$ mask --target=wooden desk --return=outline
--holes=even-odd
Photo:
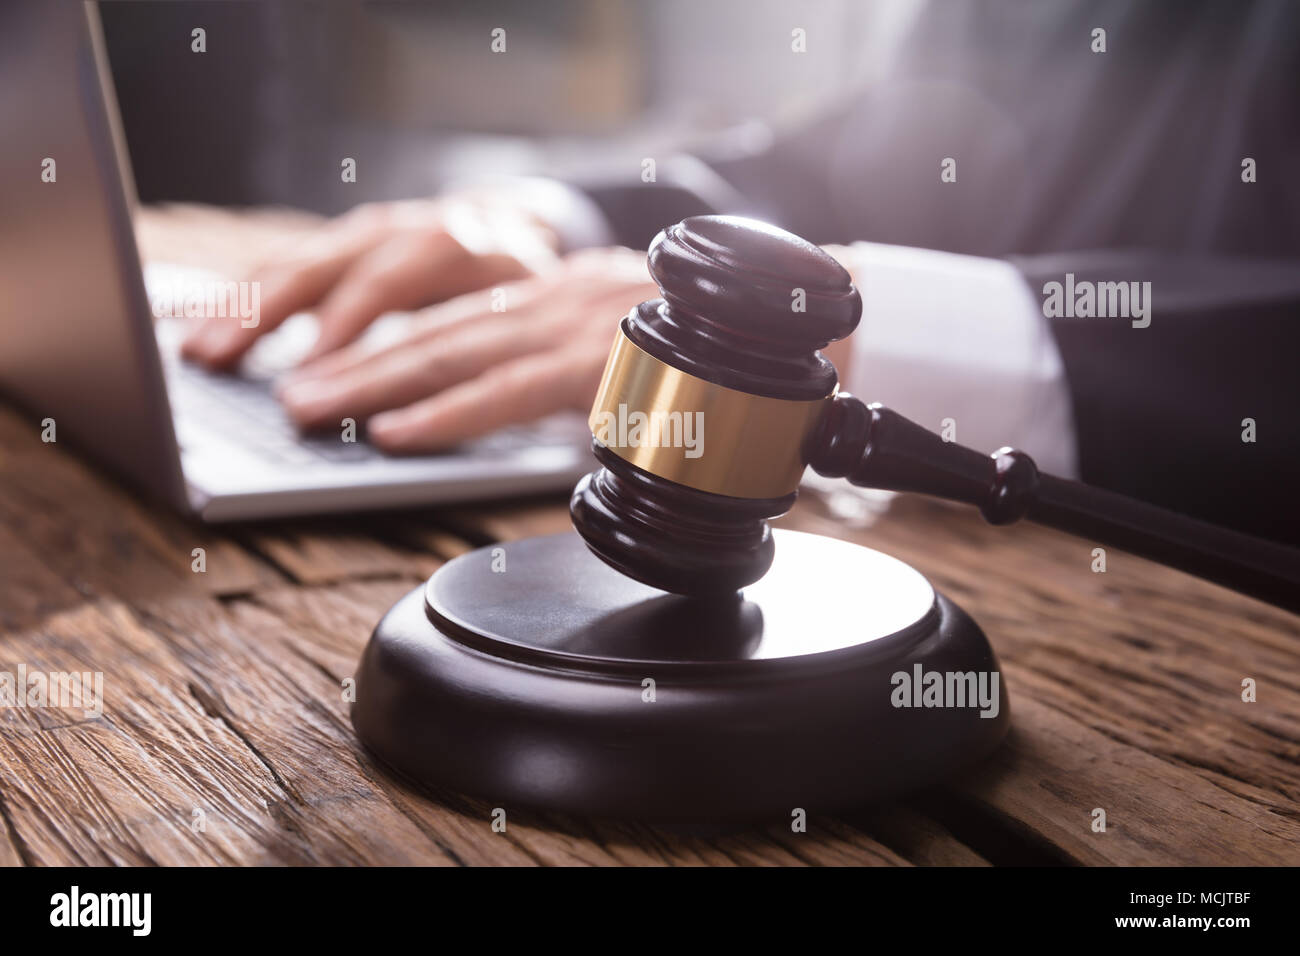
[[[374,623],[390,603],[446,560],[477,544],[567,528],[563,500],[210,529],[148,504],[94,470],[62,444],[42,444],[38,419],[0,407],[0,671],[103,671],[105,706],[100,718],[56,709],[0,709],[0,860],[11,864],[270,863],[389,864],[1300,864],[1300,644],[1296,617],[1156,565],[1110,550],[1105,574],[1091,572],[1093,543],[1030,526],[994,529],[967,511],[904,496],[874,518],[846,521],[832,500],[807,495],[783,525],[854,539],[911,561],[982,623],[1000,658],[1014,718],[1010,737],[991,762],[942,787],[893,804],[809,822],[808,833],[792,834],[787,823],[717,837],[687,836],[642,827],[510,810],[507,832],[493,833],[489,804],[457,794],[419,792],[385,774],[356,744],[341,690]],[[163,217],[146,228],[146,248],[186,257]],[[1258,703],[1240,700],[1245,677],[1258,683]],[[206,549],[206,573],[191,571],[193,548]],[[1106,810],[1106,832],[1092,831],[1094,807]]]

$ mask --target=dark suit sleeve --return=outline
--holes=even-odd
[[[693,155],[673,154],[658,161],[649,182],[644,179],[642,169],[597,172],[566,178],[566,182],[582,191],[599,209],[616,243],[634,249],[644,250],[660,230],[690,216],[712,214],[761,215],[761,210],[707,163]]]
[[[1152,305],[1149,327],[1137,328],[1124,318],[1052,318],[1051,327],[1062,356],[1073,404],[1081,477],[1087,482],[1249,533],[1300,545],[1300,396],[1300,263],[1110,251],[1085,254],[1056,254],[1012,259],[1037,295],[1049,281],[1063,282],[1068,272],[1079,282],[1150,281]],[[1243,441],[1247,418],[1254,421],[1254,442]]]
[[[643,182],[635,164],[584,184],[624,244],[643,248],[656,231],[689,213],[713,211],[756,215],[820,244],[862,240],[990,256],[1133,247],[1254,256],[1300,257],[1300,178],[1288,175],[1299,149],[1300,4],[1284,0],[1227,3],[1220,0],[1097,0],[1036,4],[1015,0],[974,0],[958,3],[925,3],[885,74],[860,89],[831,91],[819,114],[786,128],[722,134],[694,147],[695,162],[661,161],[655,182]],[[1098,24],[1107,24],[1110,45],[1105,53],[1092,52],[1088,38]],[[1257,164],[1258,177],[1242,180],[1245,157]]]
[[[618,244],[643,250],[660,230],[691,215],[724,214],[752,216],[776,224],[817,243],[847,242],[868,236],[838,224],[838,219],[825,152],[814,145],[835,140],[849,120],[853,103],[845,102],[824,112],[820,118],[755,150],[739,149],[726,136],[695,154],[675,153],[658,162],[652,182],[643,180],[640,169],[606,170],[562,178],[579,189],[597,205]]]

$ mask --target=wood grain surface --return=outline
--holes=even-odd
[[[0,410],[0,670],[104,672],[104,711],[0,708],[0,863],[39,864],[725,864],[1300,864],[1300,619],[1189,576],[1110,550],[1105,574],[1091,571],[1093,543],[1030,526],[993,529],[967,510],[902,496],[880,511],[842,495],[807,494],[782,525],[848,539],[892,553],[917,567],[980,621],[1000,658],[1014,716],[1011,736],[992,760],[957,780],[894,804],[810,821],[807,833],[792,833],[787,820],[744,832],[701,834],[511,810],[506,833],[492,831],[491,806],[461,794],[422,791],[390,776],[360,749],[350,727],[342,689],[376,620],[393,601],[445,561],[476,545],[567,528],[564,499],[209,529],[136,496],[88,464],[69,445],[41,443],[39,417],[4,405]],[[146,253],[164,257],[196,218],[220,231],[230,225],[228,213],[160,212],[144,232]],[[1257,702],[1242,702],[1242,679],[1257,681]],[[206,549],[206,573],[190,570],[195,547]],[[1106,811],[1106,832],[1092,830],[1094,808]]]

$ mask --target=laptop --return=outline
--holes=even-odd
[[[154,319],[150,296],[196,279],[179,268],[151,267],[147,289],[133,234],[134,190],[95,5],[21,0],[0,4],[0,123],[5,143],[0,159],[0,389],[32,415],[32,431],[45,433],[50,419],[57,442],[70,441],[108,469],[152,495],[212,522],[455,502],[568,488],[592,465],[589,435],[578,414],[555,416],[526,427],[507,429],[433,456],[387,457],[364,442],[364,431],[299,435],[270,391],[273,378],[300,357],[312,339],[311,317],[297,316],[259,342],[237,375],[206,372],[179,359],[180,320]],[[388,335],[405,317],[391,315],[377,322],[370,335]]]

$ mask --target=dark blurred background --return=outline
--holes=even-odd
[[[769,123],[794,122],[877,75],[918,9],[916,0],[866,4],[852,0],[805,0],[792,9],[788,0],[549,0],[444,0],[435,4],[128,1],[100,5],[141,201],[189,200],[223,204],[286,204],[333,214],[361,201],[426,195],[467,174],[580,173],[586,166],[618,163],[634,169],[646,152],[729,131],[742,143],[764,137]],[[790,56],[791,28],[807,29],[811,56]],[[344,187],[337,172],[343,156],[358,160],[358,182]],[[507,56],[490,52],[491,30],[506,26]],[[207,56],[190,52],[191,30],[206,29]]]

